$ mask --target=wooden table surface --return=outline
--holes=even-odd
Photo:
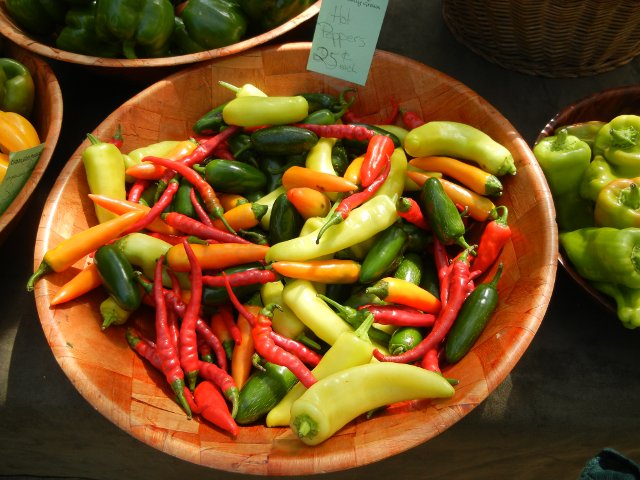
[[[637,399],[640,395],[638,351],[638,332],[625,329],[613,314],[604,309],[575,284],[563,269],[559,267],[554,292],[545,318],[532,344],[514,370],[487,400],[456,425],[425,444],[381,462],[340,473],[317,475],[324,479],[497,479],[576,478],[587,460],[608,446],[640,462],[640,438]],[[59,80],[64,98],[64,116],[60,140],[47,172],[14,231],[0,247],[2,297],[0,311],[0,474],[3,478],[48,477],[95,479],[238,479],[251,477],[203,468],[160,452],[127,435],[95,411],[79,394],[56,363],[44,337],[32,296],[23,287],[33,267],[33,249],[38,224],[49,192],[66,161],[88,133],[115,108],[154,80],[119,79],[71,65],[49,61]],[[530,145],[547,122],[559,109],[588,95],[610,87],[640,83],[640,58],[609,72],[582,78],[552,79],[517,73],[488,62],[455,41],[442,19],[440,0],[400,0],[390,3],[377,48],[413,58],[458,79],[489,101],[512,123]],[[279,42],[312,40],[314,20],[280,38]]]

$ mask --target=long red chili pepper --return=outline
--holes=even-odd
[[[287,367],[300,381],[304,386],[308,388],[316,382],[316,379],[301,359],[278,345],[271,336],[272,328],[271,316],[276,305],[271,303],[263,308],[258,315],[251,331],[256,351],[265,360],[275,364]],[[228,286],[229,294],[231,295],[232,290]]]
[[[420,364],[424,369],[436,372],[437,373],[441,373],[439,362],[439,351],[437,348],[433,348],[426,352],[426,353],[422,359]]]
[[[109,143],[111,143],[120,149],[123,145],[123,138],[122,134],[121,127],[120,125],[117,125],[115,133],[113,135],[109,141]]]
[[[226,274],[229,283],[232,287],[236,287],[259,284],[264,284],[278,280],[278,276],[275,271],[268,269],[249,269],[249,270]],[[225,284],[225,278],[221,275],[204,275],[202,280],[204,285],[215,287],[223,287]]]
[[[197,215],[201,222],[210,227],[212,227],[213,223],[211,219],[207,213],[204,208],[200,203],[198,199],[194,188],[190,188],[190,200],[193,207]]]
[[[423,312],[415,308],[401,305],[379,305],[368,304],[358,307],[358,310],[365,309],[373,315],[376,323],[387,325],[423,327],[429,327],[433,325],[436,319],[435,315]]]
[[[507,222],[508,214],[507,206],[496,206],[496,210],[500,215],[486,225],[479,242],[477,253],[472,262],[471,267],[471,277],[475,278],[483,273],[496,261],[504,246],[512,236],[512,232]]]
[[[184,395],[184,375],[181,367],[177,348],[170,337],[167,319],[167,310],[164,297],[164,289],[162,285],[162,272],[163,256],[157,260],[154,274],[153,297],[156,308],[155,311],[156,349],[161,361],[162,371],[175,394],[179,404],[185,411],[188,417],[191,418],[191,412]]]
[[[232,409],[231,416],[235,417],[238,407],[239,390],[232,376],[224,370],[214,364],[201,361],[199,361],[198,368],[200,373],[203,378],[210,381],[219,388],[227,399],[232,402]]]
[[[231,359],[235,342],[223,320],[220,311],[218,310],[211,315],[209,324],[212,331],[221,342],[226,354],[227,360]]]
[[[391,109],[389,113],[385,118],[381,119],[380,123],[383,125],[390,125],[394,124],[398,116],[399,112],[399,103],[395,97],[391,97],[390,100]]]
[[[467,249],[464,253],[458,256],[452,265],[451,271],[449,275],[449,296],[446,303],[443,303],[442,307],[430,332],[420,343],[413,348],[399,355],[384,355],[378,349],[374,349],[373,355],[380,361],[390,361],[400,363],[411,363],[423,358],[428,351],[439,346],[451,328],[468,293],[468,285],[470,280],[469,263]]]
[[[150,180],[137,179],[130,188],[127,195],[127,200],[133,202],[138,203],[140,200],[142,194],[150,184]]]
[[[306,364],[312,366],[316,366],[322,358],[318,353],[312,350],[303,344],[295,340],[282,335],[272,330],[270,333],[271,338],[277,346],[281,347],[299,358]]]
[[[360,171],[361,185],[366,188],[382,173],[395,149],[395,146],[391,138],[385,135],[374,135],[369,141]]]
[[[236,345],[242,343],[242,335],[240,329],[234,320],[233,310],[231,304],[225,304],[219,307],[219,311],[222,317],[223,322],[227,328]]]
[[[176,193],[179,186],[178,182],[171,181],[163,193],[159,198],[144,216],[128,229],[125,233],[133,233],[141,230],[145,228],[162,214],[163,211],[168,207]]]
[[[163,220],[168,224],[188,235],[193,235],[202,239],[209,240],[213,240],[224,243],[252,243],[247,240],[239,236],[215,227],[210,227],[197,220],[186,215],[175,212],[170,212],[162,215]]]
[[[435,235],[433,239],[434,261],[439,282],[440,298],[442,305],[446,304],[448,297],[448,274],[450,266],[450,259],[445,246]]]
[[[345,139],[363,141],[370,140],[376,133],[376,132],[362,125],[346,124],[332,124],[328,125],[310,124],[295,124],[295,126],[313,131],[317,136],[322,137]]]
[[[192,410],[203,417],[208,421],[220,428],[232,434],[234,437],[238,435],[240,430],[232,415],[229,411],[225,400],[217,387],[209,381],[206,380],[199,383],[192,396],[191,392],[187,389],[184,394],[188,398]]]
[[[162,362],[157,352],[155,344],[149,340],[144,338],[136,331],[132,327],[128,327],[125,333],[125,337],[129,345],[134,351],[147,360],[156,368],[162,372]]]
[[[426,221],[419,205],[416,200],[410,197],[399,197],[397,204],[397,212],[400,217],[422,229],[428,230],[429,226]]]
[[[400,109],[400,114],[403,122],[406,128],[413,129],[425,124],[425,122],[416,112],[407,110]]]
[[[192,168],[182,163],[159,157],[148,156],[143,158],[143,161],[147,161],[157,165],[163,166],[168,169],[172,169],[181,175],[197,189],[204,203],[207,212],[219,219],[225,226],[230,233],[236,233],[223,216],[224,212],[216,193],[212,186]]]
[[[182,244],[183,240],[186,239],[190,243],[197,243],[205,245],[209,243],[209,242],[200,238],[190,235],[186,236],[182,235],[174,235],[156,232],[151,232],[147,234],[149,235],[162,240],[172,245]]]
[[[200,317],[198,317],[196,325],[196,334],[205,341],[206,345],[210,347],[215,355],[218,366],[223,370],[228,370],[226,354],[221,341],[214,333],[206,322]]]
[[[359,206],[372,197],[386,180],[390,171],[391,162],[388,158],[384,169],[372,183],[363,190],[342,199],[332,214],[329,215],[328,218],[320,229],[315,242],[319,243],[321,237],[328,228],[334,225],[341,223],[348,216],[351,211]]]
[[[213,355],[212,350],[209,344],[207,344],[206,340],[200,336],[197,336],[197,342],[199,355],[201,360],[207,363],[214,363]]]
[[[200,307],[202,296],[202,271],[198,260],[188,242],[183,241],[183,245],[190,264],[190,269],[189,278],[191,286],[191,294],[181,321],[179,340],[180,363],[184,371],[189,389],[193,391],[196,385],[199,361],[198,357],[196,329],[197,321],[200,311]]]

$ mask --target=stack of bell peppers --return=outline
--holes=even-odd
[[[545,175],[554,199],[561,246],[578,274],[590,282],[593,287],[611,297],[616,302],[618,318],[626,328],[635,329],[640,325],[640,202],[640,116],[631,113],[615,117],[608,122],[594,121],[564,126],[556,130],[555,135],[543,139],[535,145],[533,151]]]
[[[10,16],[26,33],[49,40],[59,48],[68,51],[92,56],[110,58],[153,58],[186,54],[222,47],[236,43],[250,35],[254,35],[272,29],[302,12],[311,4],[312,0],[284,0],[259,1],[253,0],[187,0],[183,2],[163,0],[6,0],[5,5]]]
[[[106,329],[126,324],[125,339],[135,352],[163,373],[180,407],[190,416],[198,414],[235,437],[241,426],[263,421],[268,426],[290,426],[302,441],[315,446],[354,418],[403,400],[451,397],[457,380],[445,377],[446,367],[460,361],[476,342],[498,306],[498,285],[503,267],[500,255],[511,235],[507,206],[494,204],[504,191],[501,178],[517,173],[511,151],[477,128],[452,121],[421,121],[416,115],[391,107],[392,114],[366,123],[346,121],[354,99],[349,88],[339,96],[317,92],[271,97],[249,83],[239,88],[220,81],[235,95],[194,121],[194,139],[166,140],[124,153],[120,134],[101,140],[92,136],[82,158],[98,223],[49,249],[27,285],[29,291],[44,274],[64,271],[81,262],[83,267],[56,291],[52,306],[71,301],[102,286],[101,324],[85,327]]]
[[[9,164],[11,152],[16,152],[30,148],[40,144],[38,133],[29,119],[33,109],[35,94],[35,89],[33,79],[29,70],[25,65],[12,58],[0,58],[0,181],[4,180]]]

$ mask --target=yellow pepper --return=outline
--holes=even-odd
[[[36,146],[41,143],[37,132],[34,126],[26,118],[19,114],[14,112],[8,112],[0,111],[0,151],[6,154],[28,149]]]

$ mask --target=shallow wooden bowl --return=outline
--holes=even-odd
[[[34,80],[36,93],[33,115],[30,119],[37,131],[40,139],[46,145],[39,160],[25,184],[9,206],[0,216],[0,243],[8,236],[27,204],[48,166],[57,143],[61,128],[63,111],[63,103],[61,91],[58,81],[54,73],[46,62],[36,55],[7,41],[2,56],[7,56],[23,63],[30,71]]]
[[[640,85],[625,86],[613,88],[592,94],[568,106],[555,115],[542,130],[536,139],[536,143],[548,136],[553,135],[558,128],[575,123],[590,121],[603,121],[608,122],[618,115],[627,114],[640,115]],[[575,271],[570,262],[563,254],[562,248],[559,252],[559,262],[571,277],[594,298],[611,311],[615,312],[616,306],[612,298],[603,294],[591,286],[589,282],[583,278]]]
[[[90,56],[57,49],[54,44],[42,39],[38,39],[26,33],[12,21],[4,5],[5,0],[0,0],[0,30],[2,34],[17,44],[30,51],[51,59],[89,67],[94,71],[115,76],[124,76],[138,80],[159,79],[170,73],[175,72],[179,67],[239,53],[266,43],[290,31],[315,16],[319,12],[321,1],[319,0],[295,17],[276,28],[225,47],[189,54],[167,57],[143,59],[107,58]]]
[[[358,88],[359,96],[354,111],[374,117],[387,110],[391,93],[404,107],[418,111],[427,119],[459,120],[479,127],[510,148],[516,160],[518,175],[505,180],[505,193],[500,202],[509,206],[513,237],[501,257],[506,267],[499,286],[501,300],[494,317],[478,343],[463,361],[445,371],[445,375],[459,379],[454,398],[443,401],[416,401],[394,406],[366,421],[358,418],[317,448],[304,446],[288,428],[243,427],[235,440],[199,420],[187,420],[170,396],[162,378],[128,349],[121,327],[100,331],[98,305],[105,293],[97,292],[60,308],[50,308],[50,300],[60,286],[78,270],[45,277],[36,286],[37,307],[46,337],[60,366],[87,401],[111,421],[140,440],[164,452],[201,465],[246,474],[275,475],[300,475],[349,469],[386,458],[423,443],[455,424],[488,396],[512,370],[532,340],[544,316],[553,290],[557,265],[557,234],[550,191],[529,147],[512,125],[494,108],[465,85],[422,64],[387,52],[376,52],[366,86]],[[211,107],[230,99],[230,92],[216,86],[218,79],[241,85],[249,81],[273,96],[318,91],[338,94],[348,83],[305,70],[311,44],[302,43],[257,49],[244,54],[190,67],[142,91],[113,112],[94,132],[99,137],[108,136],[119,123],[122,127],[125,151],[163,139],[183,139],[189,137],[194,121]],[[44,253],[62,239],[95,223],[79,154],[89,144],[84,141],[70,159],[50,194],[38,233],[34,263],[39,265]]]

